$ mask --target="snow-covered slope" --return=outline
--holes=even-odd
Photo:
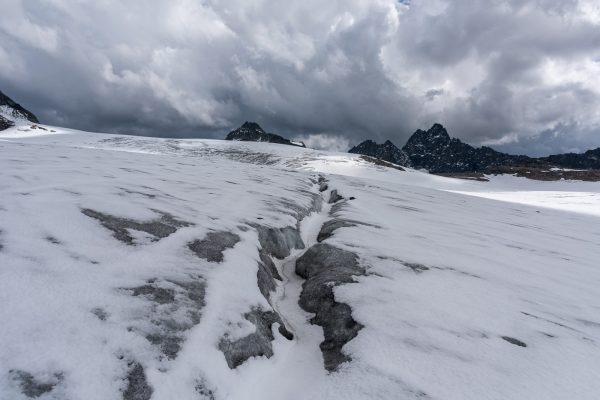
[[[0,134],[0,399],[467,399],[597,399],[600,392],[600,184],[572,182],[534,182],[512,177],[491,178],[490,182],[463,181],[373,165],[352,154],[332,153],[275,144],[205,140],[174,140],[86,133],[47,127],[43,129],[16,127]]]
[[[1,131],[10,127],[26,125],[31,125],[31,123],[38,123],[39,121],[35,115],[17,103],[0,91],[0,131]]]

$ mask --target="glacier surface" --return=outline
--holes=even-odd
[[[0,399],[457,399],[597,399],[600,392],[600,184],[576,182],[536,182],[509,176],[490,177],[490,183],[437,177],[413,170],[401,171],[371,164],[355,155],[264,143],[163,139],[81,132],[59,128],[21,125],[0,134]],[[303,294],[316,302],[309,313],[299,302]],[[329,202],[333,189],[342,197]]]

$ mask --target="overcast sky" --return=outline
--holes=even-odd
[[[209,1],[189,0],[2,0],[0,15],[0,89],[35,113],[42,122],[87,130],[167,136],[220,137],[246,120],[258,121],[265,130],[307,140],[310,145],[344,150],[368,137],[378,141],[389,139],[401,146],[413,131],[440,122],[455,136],[475,145],[496,144],[499,149],[531,154],[545,154],[600,146],[600,0],[541,0],[400,1],[389,0]]]

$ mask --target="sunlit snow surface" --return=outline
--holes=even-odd
[[[0,399],[122,399],[127,387],[126,377],[133,361],[143,366],[154,399],[596,399],[600,397],[600,183],[560,182],[541,183],[514,177],[491,177],[491,182],[475,182],[438,177],[411,170],[403,172],[372,165],[353,155],[262,143],[160,139],[85,133],[54,128],[55,132],[18,128],[0,134]],[[296,304],[302,282],[286,265],[279,265],[285,281],[276,297],[277,308],[296,335],[292,342],[275,333],[274,356],[250,359],[235,370],[230,369],[217,345],[224,334],[242,338],[254,329],[242,316],[256,306],[269,306],[256,285],[259,241],[253,224],[281,227],[297,224],[291,208],[309,208],[318,174],[327,177],[329,186],[347,199],[337,216],[361,223],[337,230],[326,242],[358,254],[368,274],[335,289],[336,299],[351,305],[354,319],[365,326],[343,349],[353,359],[334,373],[324,371],[319,346],[323,333]],[[83,209],[137,221],[155,221],[168,214],[179,224],[162,239],[135,229],[127,232],[133,242],[127,245]],[[187,246],[213,230],[236,233],[240,239],[219,264],[198,258]],[[180,326],[181,346],[175,358],[168,358],[146,337],[169,322]],[[174,294],[174,303],[154,301],[133,292],[151,281]],[[302,220],[302,236],[310,246],[330,206]],[[204,307],[189,300],[189,282],[205,287]],[[198,311],[199,323],[189,323],[189,315]],[[28,377],[40,386],[24,390]],[[527,347],[518,346],[502,338],[515,338]]]

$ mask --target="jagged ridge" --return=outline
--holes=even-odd
[[[522,167],[548,170],[552,167],[556,167],[580,169],[600,169],[600,148],[589,150],[581,154],[571,153],[559,154],[536,158],[523,155],[513,155],[497,151],[487,146],[475,147],[463,142],[459,139],[450,137],[446,129],[440,124],[436,123],[427,131],[419,129],[410,137],[401,150],[389,140],[382,144],[378,144],[371,140],[366,140],[349,150],[349,153],[360,154],[403,166],[425,169],[432,173],[451,173],[474,172],[504,173],[507,167]]]
[[[487,147],[476,148],[455,138],[451,138],[445,128],[440,124],[435,123],[428,131],[418,129],[409,139],[403,148],[408,155],[414,167],[426,169],[433,173],[444,172],[455,172],[482,171],[495,166],[510,164],[529,162],[530,158],[526,156],[514,156],[499,152]]]
[[[396,146],[390,141],[388,140],[382,144],[378,144],[371,140],[366,140],[349,150],[349,153],[359,154],[377,158],[389,162],[402,166],[411,167],[411,161],[407,154]]]

